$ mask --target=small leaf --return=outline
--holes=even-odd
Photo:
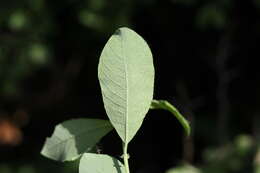
[[[189,123],[185,118],[185,117],[181,115],[179,111],[171,104],[168,101],[164,100],[153,100],[151,105],[150,108],[151,109],[161,109],[170,111],[177,119],[180,122],[184,129],[187,136],[189,136],[191,131]]]
[[[123,164],[121,162],[114,158],[108,155],[99,154],[85,153],[82,157],[80,161],[79,169],[79,173],[125,173],[125,169]]]
[[[102,93],[105,109],[112,124],[124,143],[130,142],[137,132],[141,125],[145,116],[149,109],[153,95],[154,75],[154,71],[152,54],[147,44],[142,37],[132,30],[128,28],[120,28],[111,37],[106,44],[101,55],[98,68],[98,75]]]
[[[109,121],[105,120],[93,119],[76,119],[70,120],[57,125],[52,136],[47,139],[41,152],[41,154],[51,159],[59,161],[69,161],[77,159],[79,156],[85,152],[89,152],[96,144],[100,139],[113,129]]]
[[[180,166],[173,168],[172,168],[165,172],[168,173],[201,173],[201,170],[197,168],[187,164]]]

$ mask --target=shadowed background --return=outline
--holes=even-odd
[[[170,113],[159,110],[149,112],[140,130],[129,146],[129,152],[131,156],[130,165],[132,172],[143,173],[162,173],[171,168],[187,162],[199,168],[201,172],[240,173],[250,172],[259,173],[260,157],[259,143],[260,127],[260,85],[258,63],[260,39],[260,1],[204,0],[112,0],[108,1],[102,0],[36,0],[21,1],[13,0],[1,0],[0,5],[0,161],[0,173],[54,173],[58,172],[71,173],[77,172],[78,163],[60,163],[46,159],[39,154],[46,137],[51,135],[56,124],[68,119],[82,117],[107,119],[103,105],[100,88],[97,77],[97,67],[101,51],[109,37],[118,28],[124,26],[132,28],[147,41],[153,53],[156,73],[154,98],[170,100],[191,123],[193,131],[191,138],[185,138],[181,126]],[[110,154],[119,158],[121,154],[121,142],[116,133],[112,132],[98,144],[98,148],[101,152]]]

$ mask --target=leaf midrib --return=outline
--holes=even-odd
[[[128,143],[128,101],[129,95],[128,90],[129,92],[128,83],[128,73],[127,62],[126,64],[127,59],[125,55],[124,54],[124,49],[123,51],[124,46],[123,44],[125,39],[124,36],[124,34],[121,34],[121,46],[122,54],[124,61],[125,72],[126,88],[126,111],[125,115],[126,113],[125,118],[125,141],[123,142]]]

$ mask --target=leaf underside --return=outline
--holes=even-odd
[[[120,28],[110,38],[102,51],[98,67],[98,74],[100,85],[101,85],[102,95],[106,112],[112,124],[123,141],[124,143],[128,143],[134,136],[140,127],[147,112],[148,112],[153,96],[154,72],[152,54],[146,42],[136,33],[130,29],[126,28]]]
[[[56,126],[53,135],[49,138],[47,138],[43,147],[41,154],[51,159],[58,161],[69,161],[77,159],[79,156],[85,152],[91,152],[92,149],[100,139],[113,129],[113,128],[109,121],[105,120],[93,119],[86,119],[80,118],[82,119],[75,119],[66,121]]]
[[[98,154],[86,153],[85,155],[84,153],[80,161],[79,169],[79,173],[125,173],[125,169],[123,164],[121,162],[114,158],[108,155]]]

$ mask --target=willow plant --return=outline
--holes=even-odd
[[[80,158],[79,173],[130,173],[128,161],[129,157],[128,152],[128,145],[140,128],[145,117],[149,109],[164,109],[169,111],[177,118],[184,128],[187,135],[191,134],[189,124],[173,105],[166,101],[162,100],[153,100],[154,84],[154,69],[152,53],[149,47],[143,38],[131,29],[124,27],[118,29],[110,38],[106,44],[101,54],[98,67],[98,75],[105,109],[108,116],[109,120],[93,119],[84,118],[69,120],[57,125],[52,136],[45,141],[41,154],[51,159],[58,161],[72,161]],[[123,163],[117,159],[111,156],[105,154],[93,153],[93,149],[100,140],[114,128],[122,141],[123,155]]]

